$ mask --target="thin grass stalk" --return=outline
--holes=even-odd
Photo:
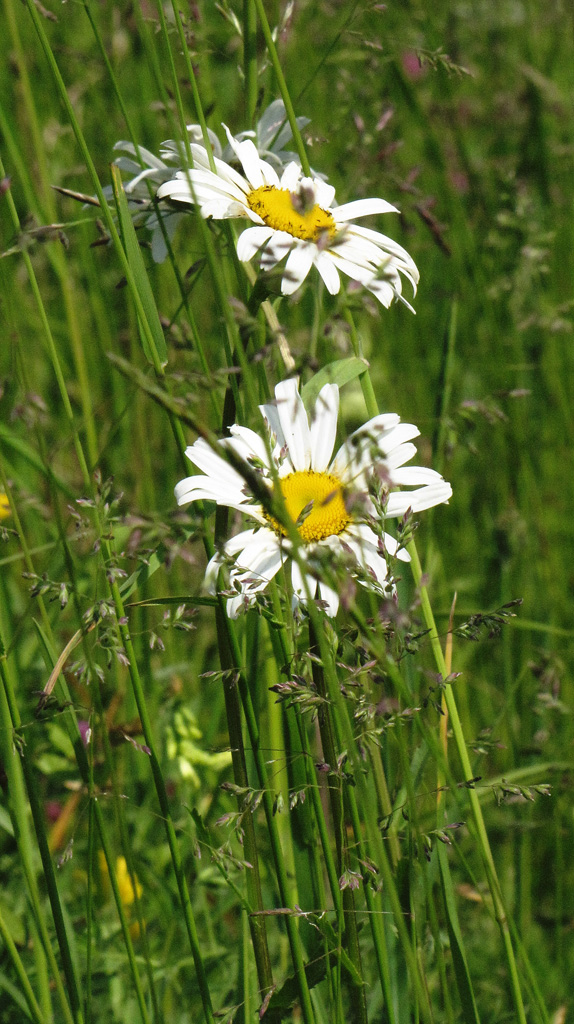
[[[303,172],[306,177],[311,177],[310,166],[302,137],[297,122],[295,113],[272,34],[262,0],[253,0],[256,8],[259,21],[284,105]]]
[[[210,994],[186,878],[179,846],[172,818],[161,766],[156,752],[155,741],[133,645],[126,621],[125,610],[118,583],[114,581],[111,585],[111,594],[115,607],[120,636],[128,661],[129,674],[146,744],[150,751],[149,757],[151,770],[163,820],[178,890],[179,898],[198,981],[204,1016],[208,1024],[215,1024]],[[105,558],[111,553],[102,540],[102,548]]]
[[[250,694],[250,688],[239,666],[242,660],[233,624],[225,614],[224,619],[230,651],[237,674],[239,690],[256,768],[270,840],[280,900],[284,908],[295,909],[286,869],[274,812],[272,792],[269,785],[265,761],[261,750],[259,730]],[[285,919],[293,963],[297,980],[302,1013],[305,1024],[314,1024],[315,1019],[306,976],[301,942],[296,923],[292,915],[288,914]],[[219,597],[218,602],[223,606],[223,598]]]
[[[42,865],[62,962],[70,1002],[71,1018],[77,1024],[83,1024],[84,1020],[79,986],[74,967],[56,879],[45,828],[44,817],[33,768],[30,762],[25,742],[20,744],[20,758]],[[0,673],[10,716],[10,729],[19,737],[22,725],[11,680],[4,660],[0,660]]]
[[[261,912],[264,910],[259,867],[259,857],[254,826],[253,813],[250,809],[243,819],[245,859],[251,864],[251,869],[247,869],[246,884],[248,902],[251,910],[260,911],[255,914],[250,914],[249,922],[260,990],[263,998],[274,986],[273,975],[267,940],[265,918]],[[228,733],[232,756],[233,775],[235,784],[243,789],[249,788],[249,783],[242,732],[241,717],[241,706],[238,693],[233,664],[227,644],[222,642],[226,634],[226,624],[220,610],[216,608],[216,625],[219,643],[220,664],[226,675],[223,682]],[[242,800],[238,796],[238,808],[242,809]]]
[[[127,627],[121,624],[119,629],[123,645],[127,652],[130,675],[147,745],[152,751],[150,758],[152,772],[165,825],[187,931],[197,974],[204,1012],[207,1021],[211,1024],[213,1012],[188,890],[174,827],[171,818],[165,785],[157,756],[135,655]],[[133,295],[142,324],[147,330],[148,343],[155,354],[154,360],[156,372],[163,373],[153,338],[128,264],[83,137],[76,120],[55,60],[33,4],[29,8],[33,21],[66,107],[79,144],[89,169],[93,171],[93,183],[99,193],[98,198],[106,217],[108,227],[122,253],[126,275],[133,285]],[[91,482],[81,443],[74,425],[74,419],[57,353],[29,257],[23,253],[43,322],[52,360],[65,410],[73,430],[74,441],[85,484],[92,490]],[[118,622],[125,620],[125,612],[118,584],[111,584],[111,593],[115,605]],[[102,539],[101,550],[105,563],[111,561],[111,551],[107,542]],[[180,445],[185,446],[181,423],[173,417],[174,433],[181,438]],[[9,193],[8,198],[12,203],[13,217],[19,222]],[[0,160],[0,175],[4,174]]]
[[[253,0],[243,0],[243,57],[244,79],[244,91],[246,122],[249,127],[254,127],[258,94],[257,38],[257,20],[255,6]]]
[[[404,735],[404,727],[401,724],[395,732],[408,800],[408,817],[414,856],[411,860],[412,865],[418,864],[422,880],[428,919],[433,937],[435,953],[443,998],[444,1010],[448,1021],[453,1021],[445,962],[432,887],[429,877],[428,859],[427,852],[421,838],[421,828],[417,806],[417,800],[413,784],[412,772]],[[416,913],[413,907],[412,918],[415,951],[422,948],[422,943],[418,943],[418,933],[422,933],[424,921],[418,926]],[[426,977],[423,963],[421,973]]]
[[[206,1019],[211,1024],[213,1013],[190,900],[174,828],[171,820],[166,790],[158,759],[154,752],[150,758],[153,775],[166,829],[188,935],[196,968]],[[26,263],[48,341],[50,354],[65,410],[72,429],[76,451],[85,485],[92,494],[92,483],[78,433],[75,428],[74,419],[57,353],[29,257],[24,251],[23,256]],[[131,656],[128,652],[130,674],[147,745],[155,752],[155,747],[136,661],[126,625],[120,625],[119,629],[124,649],[129,645]],[[118,621],[125,619],[125,612],[118,584],[113,583],[111,589]],[[102,538],[101,549],[105,564],[111,562],[111,550],[107,541]],[[173,417],[174,421],[182,434],[181,424]],[[13,513],[17,519],[17,510],[13,507]],[[0,160],[0,174],[4,173]],[[100,537],[103,530],[99,529]]]
[[[86,945],[85,1012],[86,1024],[92,1024],[92,966],[93,944],[93,916],[94,874],[95,840],[94,802],[90,793],[88,813],[87,878],[86,905]]]
[[[97,803],[93,793],[93,781],[92,766],[86,754],[79,732],[76,718],[67,685],[62,676],[62,684],[66,701],[69,706],[70,713],[66,720],[69,725],[68,731],[73,745],[81,777],[88,790],[92,802]],[[130,936],[121,900],[118,909],[125,941],[127,935],[126,948],[131,973],[142,1017],[143,1024],[150,1024],[144,999]],[[16,523],[21,545],[26,555],[26,560],[29,571],[33,573],[34,567],[28,552],[27,543],[2,465],[0,464],[0,477],[11,502],[12,510]],[[100,805],[95,806],[96,823],[104,851],[110,850]],[[23,765],[35,827],[37,828],[37,816],[34,812],[33,799],[38,800],[36,794],[31,794],[29,779],[34,783],[27,757]],[[44,603],[40,597],[40,605],[45,626],[46,643],[53,648],[53,640],[50,622],[45,611]],[[43,845],[45,841],[50,868],[53,872],[48,840],[44,837],[37,836],[45,872],[47,867],[44,862]],[[19,717],[16,705],[9,704],[13,723],[15,714]],[[52,650],[48,650],[52,669],[55,663],[55,658]],[[115,896],[119,897],[119,889],[112,879],[112,888]],[[43,823],[40,810],[38,819]],[[26,748],[22,746],[22,759]],[[55,919],[57,931],[59,925]],[[53,903],[51,908],[54,915]],[[54,875],[53,884],[56,884]]]
[[[49,964],[52,978],[60,1003],[63,1017],[68,1024],[74,1024],[74,1019],[60,973],[60,968],[57,962],[44,918],[33,860],[33,848],[28,819],[28,811],[21,759],[14,741],[14,729],[7,697],[14,693],[6,678],[8,669],[5,652],[0,657],[0,675],[2,682],[0,689],[0,731],[1,737],[0,748],[3,748],[3,762],[8,781],[9,791],[8,810],[13,827],[19,857],[28,891],[28,897],[39,939]],[[48,990],[48,999],[43,999],[43,1015],[52,1017]]]
[[[520,1024],[526,1024],[526,1018],[518,971],[502,894],[478,797],[474,789],[469,788],[468,795],[476,830],[476,835],[488,882],[492,897],[497,922],[501,932],[509,974],[514,1005]],[[426,587],[421,585],[422,569],[415,544],[412,540],[408,545],[414,581],[419,590],[422,611],[425,622],[430,632],[430,640],[437,668],[444,681],[448,675],[444,658]],[[447,683],[444,692],[446,706],[449,714],[455,742],[465,780],[470,781],[473,777],[465,739],[451,683]]]
[[[319,725],[324,758],[330,767],[329,795],[337,853],[338,870],[342,879],[345,869],[351,868],[347,845],[345,841],[348,809],[345,786],[342,779],[338,753],[342,752],[340,747],[336,749],[334,730],[324,677],[321,665],[314,659],[312,663],[312,673],[317,693],[325,700],[319,711]],[[343,917],[345,923],[344,938],[348,953],[361,979],[363,975],[358,936],[354,891],[347,884],[342,893]],[[367,1020],[366,996],[364,987],[360,988],[350,983],[354,1016],[358,1024],[366,1024]],[[310,652],[317,652],[317,640],[310,621],[309,634]]]
[[[77,317],[73,285],[70,275],[70,269],[65,260],[61,245],[49,246],[48,258],[57,276],[62,293],[75,367],[78,379],[89,460],[93,466],[97,459],[97,438],[89,376],[82,341],[82,336]],[[49,221],[53,223],[56,219],[55,206],[49,181],[45,157],[45,148],[41,135],[30,81],[15,14],[16,7],[7,0],[4,5],[14,55],[18,70],[20,89],[26,111],[27,134],[33,143],[35,159],[40,173],[41,189],[31,187],[26,169],[25,179],[28,201],[32,209],[37,207],[39,191],[43,193],[48,212]],[[3,133],[8,127],[7,120],[0,111]]]
[[[493,901],[496,918],[501,934],[503,947],[510,976],[515,1007],[520,1024],[526,1024],[524,1005],[515,955],[498,880],[479,801],[475,791],[470,788],[469,797],[477,831],[477,837]],[[448,676],[446,669],[427,589],[421,586],[423,572],[413,540],[407,547],[415,585],[420,590],[422,607],[426,623],[431,632],[431,643],[437,667],[444,680]],[[452,688],[448,683],[445,688],[446,705],[452,724],[455,742],[463,772],[469,782],[473,777],[465,736],[462,731]],[[367,410],[369,416],[377,416],[380,411],[367,370],[360,379]],[[360,355],[360,347],[351,312],[346,311],[346,317],[350,327],[356,353]]]
[[[390,901],[404,954],[417,992],[422,1001],[423,1018],[427,1021],[432,1020],[432,1013],[426,998],[426,991],[420,972],[418,963],[412,952],[409,932],[405,924],[403,913],[386,850],[376,823],[377,816],[370,790],[363,775],[361,760],[359,756],[347,707],[342,695],[325,629],[323,617],[310,600],[307,607],[317,640],[326,684],[326,691],[331,704],[336,746],[341,751],[346,750],[354,770],[354,778],[363,813],[362,818],[367,831],[370,846],[382,875],[384,885]],[[349,786],[347,797],[351,805],[356,798],[353,789]]]
[[[35,1024],[47,1024],[36,998],[25,969],[9,929],[6,924],[0,906],[0,932],[4,945],[6,951],[18,978],[19,983],[30,1012],[30,1014]]]
[[[106,226],[117,252],[138,314],[138,318],[148,346],[156,373],[160,377],[166,376],[158,353],[153,333],[147,318],[135,277],[120,238],[109,206],[106,200],[88,148],[76,117],[58,66],[53,54],[40,18],[32,0],[26,0],[28,9],[57,87],[58,92],[63,103],[99,202]],[[177,419],[170,419],[176,441],[182,455],[185,445],[181,425]]]
[[[189,300],[184,281],[174,256],[172,245],[164,224],[161,208],[156,202],[155,207],[162,236],[167,249],[169,260],[173,270],[181,297],[181,303],[186,312],[195,347],[201,363],[202,369],[208,380],[212,382],[212,372],[209,366],[202,341]],[[92,13],[91,5],[88,0],[84,0],[84,7],[105,66],[116,98],[120,107],[130,139],[133,144],[137,157],[143,168],[138,141],[132,128],[130,115],[125,104],[105,48],[101,34]],[[209,392],[215,414],[219,415],[214,388],[210,387]],[[150,182],[146,179],[150,197],[154,199],[154,191]]]
[[[100,804],[97,799],[92,798],[91,803],[93,807],[96,824],[106,863],[110,882],[122,931],[123,940],[126,950],[142,1024],[151,1024],[151,1020],[149,1015],[143,990],[139,976],[130,930],[117,880],[111,846],[108,840]]]
[[[216,293],[218,306],[224,316],[231,344],[230,366],[234,355],[238,359],[247,388],[249,404],[254,409],[257,405],[257,400],[252,388],[248,362],[243,346],[239,344],[239,333],[229,301],[230,290],[226,276],[226,265],[217,260],[212,236],[203,216],[198,218],[204,246]],[[172,0],[172,5],[179,41],[181,46],[196,113],[202,132],[204,145],[213,171],[215,166],[212,148],[207,129],[207,125],[195,73],[186,42],[180,13],[176,3]],[[185,144],[189,167],[193,166],[191,152],[186,130],[182,99],[165,23],[163,8],[159,13],[160,21],[170,56],[173,84]],[[237,258],[231,225],[225,223],[224,228],[239,287],[243,293],[242,298],[245,302],[247,297],[244,287],[244,275]],[[232,374],[230,382],[240,419],[243,419],[245,411],[235,377]]]
[[[474,790],[469,788],[469,798],[477,832],[477,837],[493,900],[496,918],[500,928],[510,977],[514,1004],[520,1024],[526,1024],[524,1006],[515,957],[502,895],[478,798]],[[443,679],[447,678],[446,666],[426,588],[421,586],[422,571],[415,543],[411,541],[408,547],[415,584],[419,589],[423,614],[427,626],[431,632],[431,644],[437,667]],[[451,684],[445,686],[445,702],[451,720],[456,744],[466,781],[470,781],[473,777],[463,732]],[[360,377],[368,413],[371,417],[378,414],[378,407],[368,371]],[[351,335],[355,337],[356,355],[360,354],[360,346],[351,314],[347,310],[346,317],[351,329]]]

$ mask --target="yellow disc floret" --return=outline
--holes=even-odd
[[[246,198],[249,206],[270,228],[286,232],[299,239],[317,242],[325,234],[332,238],[336,233],[336,224],[331,214],[316,204],[307,205],[303,197],[286,189],[279,189],[273,186],[263,186],[250,192]]]
[[[300,537],[304,543],[318,542],[332,535],[340,535],[352,521],[346,509],[341,481],[335,475],[310,470],[294,472],[280,480],[280,486],[289,516],[297,526]],[[285,535],[286,531],[280,524],[273,520],[275,528]]]

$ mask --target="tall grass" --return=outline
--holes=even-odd
[[[572,407],[572,15],[559,4],[404,5],[239,3],[176,5],[19,5],[3,0],[0,238],[2,324],[0,420],[0,567],[0,873],[0,1020],[47,1022],[232,1020],[375,1021],[563,1021],[571,1004],[571,721]],[[421,513],[392,607],[342,587],[342,609],[332,622],[312,600],[294,617],[280,577],[259,608],[230,620],[224,598],[203,590],[206,560],[239,524],[221,508],[175,505],[173,485],[191,471],[183,452],[201,434],[214,441],[234,422],[261,429],[257,404],[271,400],[275,384],[296,372],[310,397],[325,366],[341,385],[340,439],[379,411],[394,411],[420,428],[418,462],[439,470],[453,485],[451,504]],[[185,214],[161,264],[153,261],[149,233],[128,206],[112,147],[124,139],[157,154],[164,139],[186,139],[186,123],[243,131],[280,95],[285,100],[301,165],[328,175],[340,201],[379,195],[400,207],[401,217],[378,224],[409,250],[422,273],[415,316],[397,302],[388,311],[351,286],[330,297],[314,275],[293,299],[262,291],[254,269],[237,262],[235,225]],[[311,119],[300,135],[294,117]]]

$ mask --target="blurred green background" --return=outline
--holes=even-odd
[[[443,630],[456,591],[456,623],[520,598],[515,618],[493,639],[483,628],[479,643],[455,637],[456,689],[477,775],[481,775],[487,821],[506,895],[551,1015],[571,1001],[574,875],[568,852],[572,841],[573,643],[573,296],[574,13],[568,4],[518,1],[374,3],[298,2],[285,23],[285,5],[267,4],[297,114],[307,116],[311,164],[336,186],[338,201],[382,195],[402,211],[376,224],[409,249],[422,274],[413,316],[398,304],[388,312],[363,301],[357,314],[380,406],[420,426],[419,457],[451,480],[454,498],[422,522],[419,543],[430,578],[433,607]],[[132,557],[162,543],[168,562],[141,592],[141,598],[198,592],[205,562],[200,542],[188,540],[195,516],[174,510],[173,485],[183,474],[167,418],[111,368],[105,352],[112,350],[144,367],[133,308],[114,251],[98,242],[97,212],[52,191],[52,184],[90,195],[94,192],[27,10],[13,0],[3,0],[1,155],[22,226],[17,233],[0,197],[0,456],[13,489],[38,574],[53,582],[49,612],[62,648],[78,627],[78,616],[102,596],[102,578],[90,528],[72,517],[67,506],[82,493],[82,482],[21,251],[31,258],[90,465],[120,493],[116,545]],[[108,55],[135,137],[155,154],[178,122],[156,5],[102,2],[88,7]],[[213,665],[214,636],[208,612],[199,612],[193,634],[166,629],[161,608],[135,612],[134,630],[162,745],[183,704],[193,708],[207,748],[224,743],[220,695],[197,675]],[[109,185],[114,142],[130,135],[83,3],[38,8],[102,184]],[[0,554],[0,627],[17,669],[21,710],[39,758],[54,754],[57,720],[34,721],[35,694],[48,678],[14,521],[7,519]],[[184,9],[187,39],[209,125],[219,134],[222,119],[236,132],[246,127],[240,72],[241,47],[231,15],[241,16],[240,4],[197,2]],[[188,399],[193,415],[210,416],[209,397],[169,265],[156,266],[143,250],[168,342],[170,388]],[[318,365],[350,352],[339,300],[311,288],[296,300],[277,308],[299,366]],[[153,886],[166,863],[144,757],[121,739],[116,754],[120,782],[131,794],[126,813],[140,856],[138,875],[153,893],[159,919],[163,897]],[[499,973],[493,925],[476,911],[478,897],[461,866],[460,910],[485,1021],[510,1019],[504,980]],[[203,253],[191,216],[176,236],[175,250],[182,275],[190,268],[191,304],[214,369],[226,366],[217,342],[221,327],[206,271],[193,266]],[[125,732],[135,715],[122,666],[99,650],[109,722]],[[18,917],[23,899],[12,886],[15,852],[8,832],[0,830],[1,905]],[[502,778],[528,785],[551,782],[553,795],[530,802],[517,794],[497,805],[491,787]],[[64,804],[74,767],[44,760],[46,797]],[[197,121],[188,79],[172,26],[172,46],[188,121]],[[360,393],[349,387],[342,406],[349,427],[365,418]],[[80,865],[67,864],[70,914],[78,917]],[[262,67],[260,109],[278,95],[271,70]],[[192,799],[172,760],[172,796],[182,804]],[[59,609],[61,583],[75,584],[78,602]],[[215,965],[226,923],[224,911],[210,941]],[[219,770],[202,767],[202,800],[215,785]],[[75,681],[77,705],[90,707],[89,691]],[[150,630],[162,638],[167,652],[150,649]],[[266,357],[271,380],[280,372],[274,353]],[[118,991],[113,1011],[121,1019],[124,991]]]

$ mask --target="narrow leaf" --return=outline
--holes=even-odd
[[[314,404],[321,389],[326,383],[335,383],[340,388],[368,370],[368,364],[365,360],[354,356],[337,360],[321,368],[304,386],[300,393],[307,408]]]
[[[135,287],[145,314],[146,324],[142,323],[138,316],[138,320],[144,352],[149,362],[157,368],[166,364],[168,359],[167,348],[152,290],[122,184],[120,170],[113,164],[111,170],[114,195],[122,239],[126,255],[133,277]]]

